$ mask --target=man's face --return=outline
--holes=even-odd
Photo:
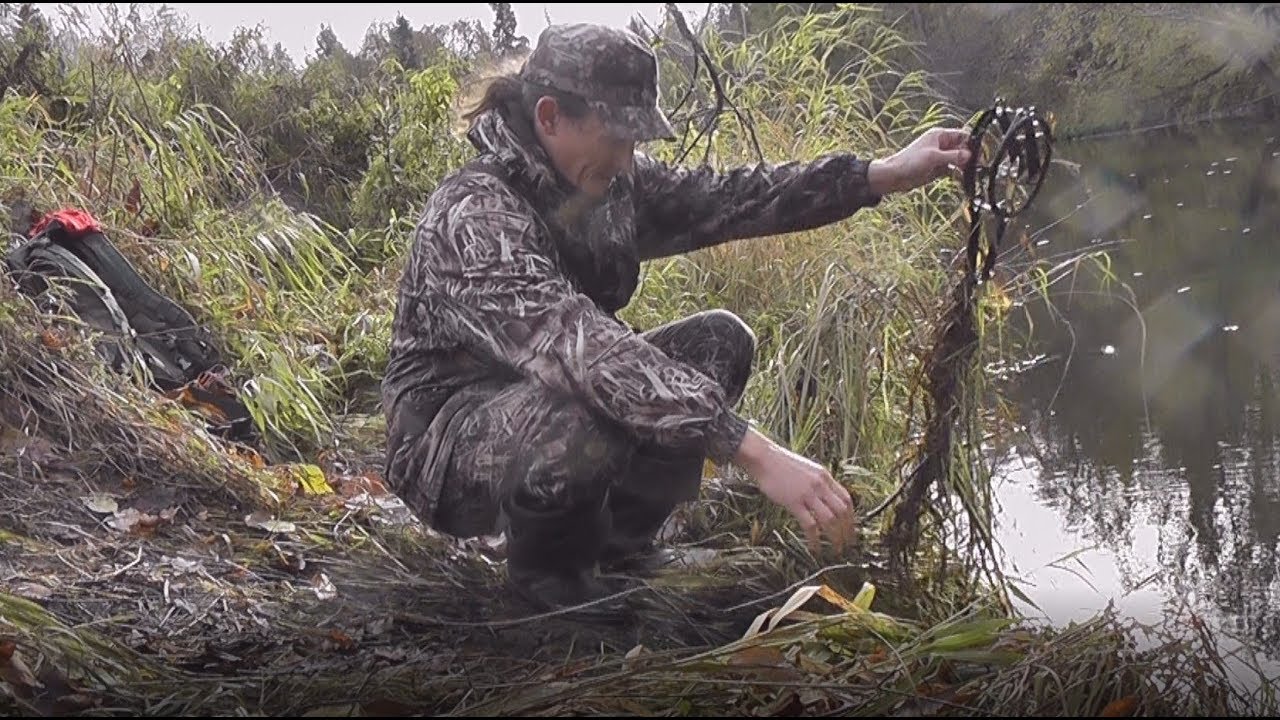
[[[561,173],[582,192],[593,198],[604,198],[612,179],[631,170],[636,145],[635,141],[619,138],[610,132],[598,115],[593,112],[582,118],[572,118],[562,112],[551,98],[543,98],[537,108],[539,129],[553,162]]]

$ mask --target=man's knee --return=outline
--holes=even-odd
[[[714,309],[701,312],[696,316],[705,331],[713,340],[719,351],[726,354],[726,376],[723,381],[726,392],[734,401],[741,397],[750,378],[758,345],[757,336],[749,325],[737,315],[730,311],[721,309]]]
[[[710,334],[722,339],[727,347],[732,347],[739,350],[748,361],[752,359],[758,344],[756,335],[750,326],[736,314],[730,311],[722,309],[711,309],[696,315],[705,326]]]

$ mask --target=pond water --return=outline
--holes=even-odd
[[[1094,615],[1111,603],[1127,616],[1155,622],[1169,600],[1190,602],[1230,646],[1228,635],[1276,662],[1280,653],[1280,362],[1280,125],[1237,122],[1058,143],[1054,155],[1074,165],[1057,164],[1025,220],[1029,241],[1000,261],[1018,266],[1030,257],[1067,259],[1084,251],[1106,250],[1106,265],[1084,260],[1050,286],[1045,300],[1029,290],[1013,319],[1016,327],[1034,329],[1030,354],[1042,361],[1004,387],[1026,431],[999,470],[1000,538],[1010,567],[1026,581],[1022,588],[1051,620],[1061,623]]]

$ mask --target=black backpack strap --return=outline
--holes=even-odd
[[[108,287],[128,320],[140,349],[148,357],[155,384],[163,391],[172,390],[223,364],[222,359],[208,330],[198,324],[190,313],[174,301],[154,289],[96,226],[68,228],[56,218],[46,224],[33,241],[46,241],[69,252]]]
[[[147,349],[167,357],[169,366],[165,376],[156,378],[159,384],[179,385],[191,381],[205,372],[223,365],[223,360],[209,331],[197,322],[190,312],[149,285],[136,269],[101,232],[90,232],[79,236],[68,235],[63,242],[65,246],[97,271],[100,277],[114,289],[140,340]]]
[[[111,287],[86,263],[69,250],[55,243],[43,234],[9,251],[5,257],[6,268],[20,292],[36,300],[43,309],[64,313],[69,309],[81,322],[104,334],[97,346],[99,352],[115,371],[123,371],[129,364],[143,360],[132,344],[133,330]]]

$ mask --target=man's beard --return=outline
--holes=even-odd
[[[562,231],[559,247],[570,271],[586,294],[609,313],[616,312],[628,303],[638,281],[639,263],[634,241],[633,213],[630,192],[632,185],[629,177],[621,176],[614,180],[605,196],[597,197],[581,192],[571,194],[556,211],[556,221]]]

